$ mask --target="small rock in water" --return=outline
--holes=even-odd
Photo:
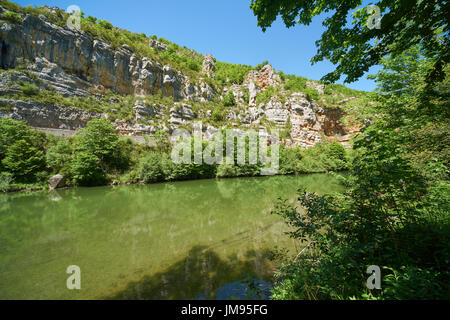
[[[57,174],[49,179],[48,181],[50,189],[51,190],[53,190],[59,187],[62,187],[64,182],[64,176],[60,174]]]

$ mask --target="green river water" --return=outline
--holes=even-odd
[[[71,189],[27,194],[0,194],[0,299],[222,299],[242,297],[249,279],[259,279],[255,283],[264,288],[271,280],[274,264],[271,258],[275,247],[287,249],[294,253],[298,245],[286,236],[287,227],[281,218],[269,213],[278,197],[295,199],[297,189],[302,188],[321,194],[343,190],[332,175],[311,175],[188,181],[161,184]],[[81,290],[70,290],[66,288],[67,268],[72,264],[81,268]]]

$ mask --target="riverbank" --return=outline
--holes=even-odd
[[[0,194],[4,193],[28,193],[41,191],[64,190],[80,187],[75,185],[67,185],[63,187],[59,187],[55,189],[51,189],[48,184],[36,183],[31,184],[15,184],[11,185],[10,190],[6,191],[0,191]],[[258,175],[260,176],[243,176],[227,177],[205,178],[191,179],[170,181],[166,181],[150,183],[136,182],[123,182],[117,181],[113,182],[103,185],[96,185],[95,187],[121,186],[142,185],[148,185],[169,182],[193,181],[202,180],[216,180],[227,179],[250,178],[264,178],[269,176]],[[336,172],[330,171],[332,172],[316,172],[304,173],[288,174],[272,175],[275,176],[295,176],[318,175],[333,175],[337,173],[341,173],[345,174],[346,171],[342,171]]]

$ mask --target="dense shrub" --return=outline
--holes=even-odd
[[[20,15],[16,13],[11,11],[6,11],[8,12],[4,12],[1,16],[2,19],[9,21],[13,23],[19,23],[23,20],[22,19]]]
[[[73,148],[71,140],[67,139],[68,140],[63,140],[59,141],[54,145],[48,148],[46,155],[47,166],[51,169],[54,174],[62,174],[68,176],[70,175],[73,155]]]
[[[217,107],[213,109],[210,118],[211,120],[216,123],[222,123],[226,118],[226,111],[223,107],[219,106],[217,106]]]
[[[109,22],[105,20],[99,19],[98,20],[98,25],[105,29],[111,30],[113,27],[113,25]]]
[[[329,143],[323,142],[316,145],[315,147],[304,150],[297,148],[287,148],[282,146],[280,150],[280,174],[316,173],[334,171],[340,171],[347,170],[349,166],[349,159],[350,155],[346,149],[340,144],[336,142]]]
[[[226,106],[231,106],[235,105],[235,97],[233,91],[229,90],[225,96],[224,96],[223,100],[223,104]]]
[[[264,104],[268,103],[271,99],[272,97],[277,95],[277,88],[276,90],[273,86],[269,86],[263,91],[258,93],[256,99],[258,104],[260,103],[264,103]]]
[[[148,155],[141,159],[138,166],[139,178],[140,181],[146,183],[152,183],[164,181],[166,178],[166,171],[163,164],[167,161],[167,155],[153,152],[150,152]]]
[[[228,83],[235,84],[242,84],[249,71],[253,69],[251,66],[226,63],[217,61],[216,65],[216,69],[215,73],[217,81],[221,84],[224,85]]]
[[[39,87],[33,84],[28,83],[20,87],[20,89],[25,95],[29,96],[33,96],[38,94],[39,92]]]
[[[308,100],[312,101],[315,100],[319,100],[320,96],[318,91],[316,89],[307,87],[303,91],[305,94]]]
[[[229,165],[224,163],[224,164],[219,165],[217,169],[217,177],[221,178],[224,177],[235,177],[239,176],[238,167],[238,166],[233,165]]]
[[[36,173],[43,170],[45,167],[45,159],[43,151],[35,147],[31,142],[21,139],[12,144],[7,151],[5,157],[2,161],[4,168],[13,174],[17,179],[25,181],[32,181]]]
[[[97,22],[97,18],[94,17],[89,15],[86,19],[88,21],[93,24],[96,24]]]
[[[124,145],[115,129],[110,122],[104,119],[95,119],[90,121],[85,129],[80,130],[75,139],[75,155],[71,171],[75,182],[84,185],[91,185],[104,183],[106,174],[115,170],[120,171],[127,169],[130,161],[128,152],[124,147]]]
[[[307,79],[301,77],[289,76],[288,76],[287,75],[288,79],[287,83],[284,84],[285,89],[288,90],[294,91],[303,92],[306,87],[306,85]]]
[[[265,66],[270,64],[268,60],[266,60],[256,66],[255,68],[256,70],[260,70]]]
[[[244,88],[243,91],[243,99],[245,104],[249,104],[250,100],[250,95],[249,90],[248,88]]]
[[[102,164],[100,158],[94,154],[89,153],[84,151],[80,151],[75,154],[72,164],[71,169],[71,174],[75,183],[79,185],[88,186],[104,185],[107,182],[106,173],[102,168]]]

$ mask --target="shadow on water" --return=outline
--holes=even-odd
[[[134,299],[143,300],[148,299],[153,300],[166,299],[267,299],[270,295],[270,276],[273,266],[271,259],[272,253],[268,248],[261,251],[249,250],[241,258],[234,254],[223,259],[213,250],[205,246],[195,246],[188,252],[187,256],[169,267],[164,271],[151,275],[147,275],[138,281],[128,283],[125,289],[111,296],[103,297],[103,299],[123,300]],[[257,272],[258,276],[254,273],[257,269],[264,273]]]

